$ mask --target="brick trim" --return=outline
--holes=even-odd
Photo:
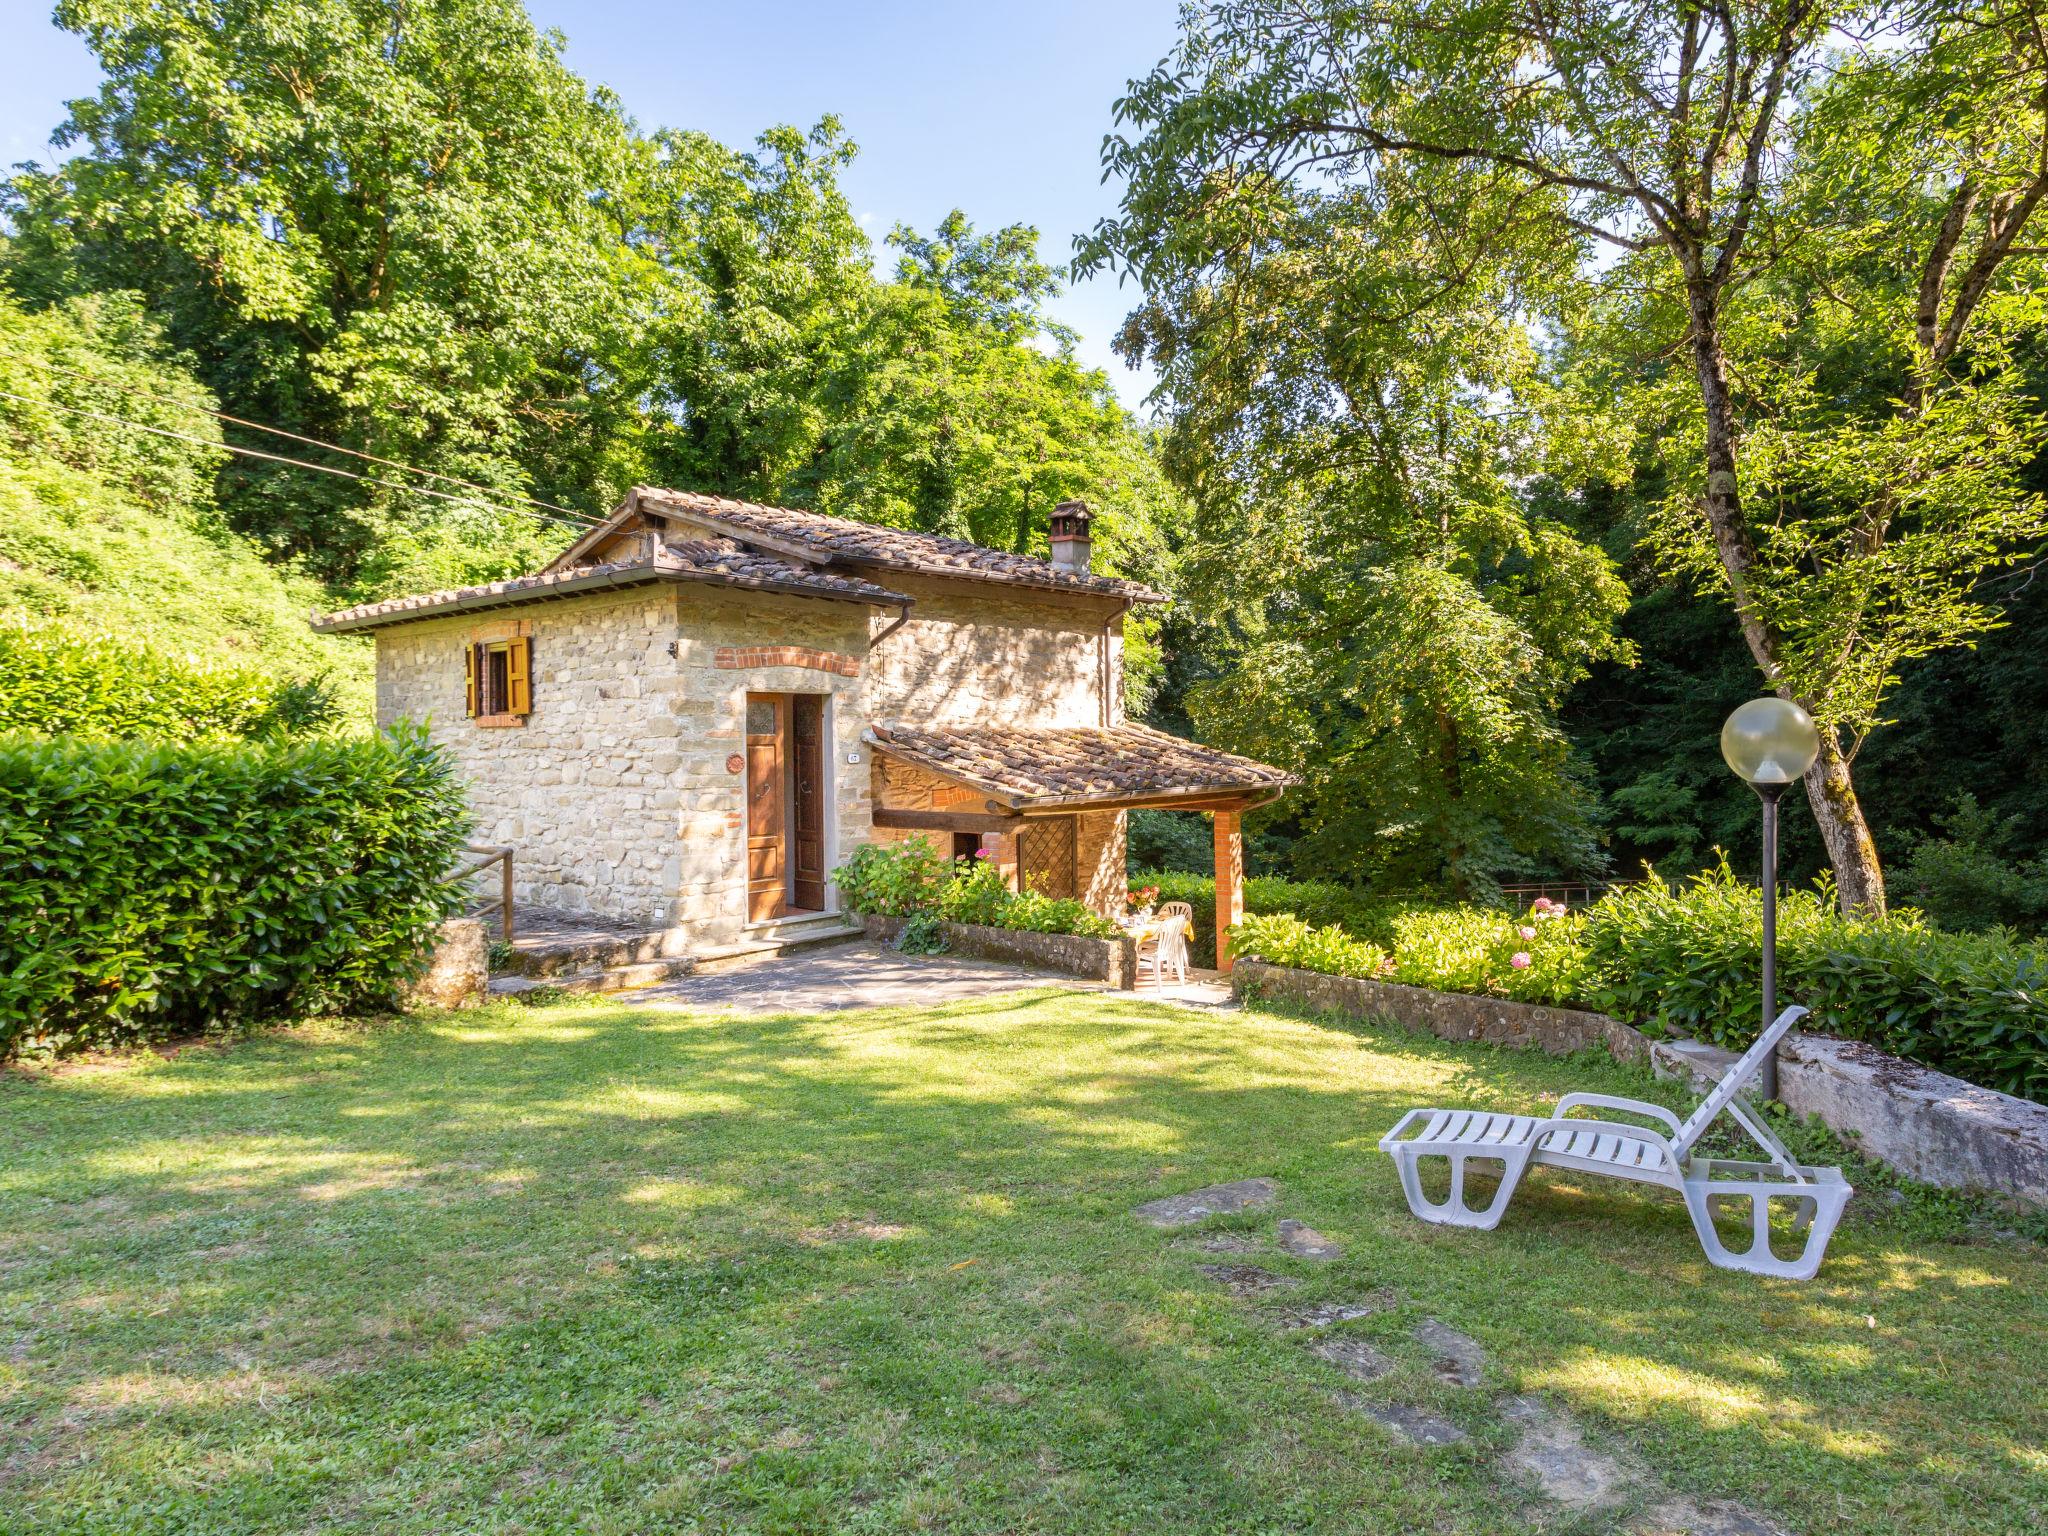
[[[772,646],[738,647],[722,646],[715,650],[713,662],[715,668],[728,670],[772,666],[797,666],[850,678],[859,676],[861,663],[857,657],[800,646],[780,645]]]

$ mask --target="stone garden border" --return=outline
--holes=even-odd
[[[1942,1187],[1990,1192],[2037,1210],[2048,1210],[2048,1107],[1973,1085],[1861,1043],[1794,1033],[1780,1050],[1779,1098],[1794,1114],[1812,1114],[1871,1158],[1919,1181]],[[1231,975],[1234,995],[1278,1000],[1356,1018],[1386,1020],[1447,1039],[1541,1049],[1556,1055],[1602,1046],[1624,1063],[1648,1060],[1660,1074],[1711,1083],[1731,1064],[1734,1054],[1694,1040],[1653,1041],[1629,1025],[1602,1014],[1286,968],[1245,956]]]
[[[1134,989],[1137,971],[1135,942],[1128,938],[1105,939],[946,922],[940,925],[951,954],[1021,965],[1066,974],[1125,990]],[[884,943],[892,943],[904,925],[903,918],[868,915],[862,921],[868,938]]]

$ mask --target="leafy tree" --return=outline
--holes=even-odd
[[[41,295],[84,288],[140,290],[231,412],[513,491],[590,500],[630,478],[618,455],[631,443],[639,386],[606,368],[642,319],[622,222],[642,156],[615,101],[585,88],[560,62],[560,38],[536,36],[517,0],[451,0],[421,8],[374,0],[189,0],[62,0],[56,21],[84,36],[107,73],[98,94],[74,102],[56,138],[82,150],[54,171],[22,173],[9,191],[18,286]],[[283,553],[304,555],[329,577],[351,577],[388,533],[429,542],[444,516],[417,497],[365,496],[343,482],[242,462],[228,477],[234,518]],[[478,507],[464,514],[454,565],[482,575],[520,564],[557,539],[529,518]]]
[[[838,173],[858,152],[829,115],[807,132],[784,126],[765,132],[754,151],[736,151],[700,133],[665,131],[655,136],[657,159],[635,211],[635,244],[653,263],[662,296],[660,317],[644,332],[649,398],[658,415],[647,442],[658,480],[726,494],[774,500],[812,462],[826,422],[818,401],[819,378],[843,353],[875,291],[867,241],[838,184]]]
[[[1169,411],[1165,463],[1195,504],[1182,573],[1199,606],[1213,617],[1217,673],[1190,685],[1184,707],[1205,734],[1303,773],[1297,871],[1475,893],[1508,872],[1599,867],[1590,800],[1555,715],[1564,696],[1592,662],[1624,653],[1613,632],[1627,593],[1608,558],[1522,492],[1534,476],[1605,477],[1617,433],[1552,388],[1528,316],[1573,302],[1572,274],[1549,243],[1501,223],[1497,262],[1448,299],[1432,204],[1402,167],[1378,185],[1353,186],[1304,167],[1236,164],[1224,144],[1240,120],[1190,83],[1221,56],[1196,32],[1170,74],[1180,83],[1125,105],[1153,134],[1110,155],[1132,181],[1121,218],[1100,227],[1082,261],[1135,273],[1148,295],[1119,344],[1156,362]]]
[[[1714,8],[1659,0],[1557,7],[1548,0],[1412,0],[1370,5],[1244,0],[1191,14],[1181,49],[1119,103],[1135,134],[1111,139],[1105,161],[1129,183],[1122,223],[1105,227],[1097,253],[1129,248],[1134,228],[1171,253],[1193,211],[1203,239],[1222,207],[1239,211],[1238,248],[1280,247],[1260,204],[1303,186],[1356,210],[1346,232],[1357,247],[1411,259],[1417,308],[1461,309],[1508,280],[1534,317],[1569,267],[1608,290],[1604,314],[1553,319],[1625,352],[1684,415],[1651,414],[1650,430],[1678,430],[1673,499],[1656,540],[1667,559],[1725,590],[1748,651],[1770,685],[1804,701],[1823,725],[1823,749],[1807,787],[1846,906],[1883,907],[1882,873],[1850,764],[1903,660],[1969,639],[1994,620],[1971,585],[2040,527],[2040,507],[2018,492],[2017,404],[1997,317],[2026,308],[2039,274],[2020,235],[2048,191],[2041,89],[2048,63],[2034,6],[1831,5],[1787,0]],[[1903,381],[1897,394],[1844,402],[1825,389],[1819,355],[1872,349]],[[1828,282],[1853,272],[1860,289],[1838,302]],[[1779,345],[1787,326],[1811,333],[1800,346]],[[1823,294],[1844,313],[1813,318]]]
[[[949,312],[966,322],[1018,339],[1048,334],[1066,348],[1076,339],[1075,332],[1044,315],[1041,302],[1061,291],[1059,277],[1037,257],[1038,231],[1023,224],[1009,226],[989,236],[977,236],[961,210],[955,208],[944,218],[931,238],[922,237],[907,225],[897,224],[887,242],[905,252],[896,269],[896,282],[908,287],[933,289],[944,296]]]

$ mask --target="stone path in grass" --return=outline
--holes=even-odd
[[[1281,1333],[1304,1335],[1304,1349],[1360,1388],[1371,1388],[1400,1373],[1404,1355],[1424,1357],[1437,1380],[1455,1393],[1480,1393],[1487,1376],[1487,1351],[1477,1339],[1433,1316],[1416,1322],[1400,1355],[1358,1336],[1330,1330],[1401,1306],[1400,1295],[1386,1286],[1346,1299],[1295,1306],[1275,1303],[1304,1279],[1246,1261],[1267,1254],[1327,1265],[1343,1259],[1342,1245],[1292,1216],[1274,1220],[1269,1237],[1241,1226],[1191,1234],[1178,1245],[1197,1255],[1228,1256],[1229,1262],[1198,1262],[1195,1267],[1205,1278],[1256,1307],[1259,1319]],[[1784,1526],[1731,1501],[1695,1501],[1664,1486],[1642,1458],[1626,1450],[1610,1453],[1595,1442],[1569,1413],[1534,1395],[1501,1395],[1486,1406],[1513,1434],[1512,1444],[1493,1463],[1502,1483],[1538,1500],[1532,1514],[1549,1509],[1560,1520],[1583,1522],[1609,1513],[1628,1522],[1615,1528],[1628,1536],[1792,1536]],[[1134,1208],[1133,1216],[1163,1230],[1198,1228],[1215,1217],[1263,1219],[1281,1201],[1281,1185],[1271,1178],[1251,1178],[1148,1201]],[[1419,1448],[1469,1445],[1473,1436],[1450,1418],[1422,1404],[1342,1388],[1331,1395],[1338,1404],[1372,1421],[1398,1442]]]

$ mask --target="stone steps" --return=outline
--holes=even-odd
[[[824,914],[817,917],[792,920],[754,930],[748,938],[734,944],[701,949],[694,952],[694,974],[709,975],[750,968],[790,954],[849,942],[863,937],[863,929],[836,914]]]
[[[696,964],[692,958],[637,961],[565,972],[551,972],[540,975],[511,973],[494,976],[488,985],[490,996],[530,1002],[563,993],[611,993],[645,988],[692,973]]]
[[[549,978],[590,971],[600,971],[685,958],[674,935],[664,930],[639,933],[593,933],[574,935],[557,942],[516,946],[503,967],[507,974],[529,978]]]

